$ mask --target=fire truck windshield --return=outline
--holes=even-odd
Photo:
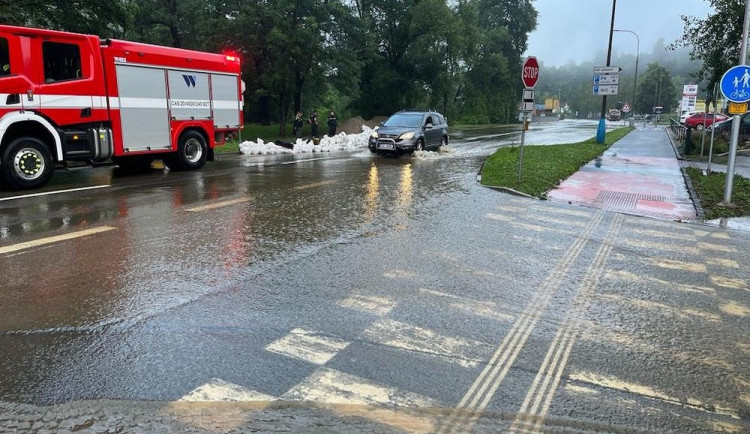
[[[4,38],[0,38],[0,76],[10,75],[10,57],[8,41]]]

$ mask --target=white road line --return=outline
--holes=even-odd
[[[77,238],[95,234],[108,231],[115,230],[116,228],[107,226],[103,226],[86,230],[50,237],[30,241],[7,246],[0,248],[0,255],[15,252],[21,250],[44,245]]]
[[[104,188],[110,187],[112,185],[101,185],[99,186],[94,186],[71,189],[62,190],[46,192],[29,194],[25,195],[8,197],[0,198],[0,202],[26,198],[36,197],[56,194],[88,190]]]
[[[222,207],[229,206],[250,201],[250,198],[240,198],[238,199],[228,200],[207,205],[191,208],[189,208],[185,211],[193,212],[197,212],[211,210]]]
[[[297,164],[297,163],[313,161],[324,160],[328,158],[312,158],[314,159],[297,160],[286,162],[282,162],[278,164],[283,165]]]

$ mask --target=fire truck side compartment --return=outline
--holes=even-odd
[[[165,69],[161,68],[118,64],[116,68],[119,99],[119,113],[122,126],[122,138],[123,146],[128,152],[171,148],[167,99],[167,86]]]

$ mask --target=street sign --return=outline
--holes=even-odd
[[[609,75],[593,75],[593,85],[615,85],[619,84],[619,74],[613,74]]]
[[[739,103],[750,101],[750,66],[746,65],[738,65],[725,72],[720,81],[720,88],[722,93],[729,101]]]
[[[696,104],[697,96],[684,96],[682,100],[681,110],[684,111],[694,111],[696,106]]]
[[[748,111],[748,104],[746,103],[736,103],[730,102],[728,108],[728,110],[729,114],[736,115],[741,115]]]
[[[537,82],[539,77],[539,65],[535,56],[528,56],[525,60],[522,66],[522,82],[526,88],[533,89]]]
[[[698,94],[698,85],[684,85],[683,90],[683,96],[697,96]]]
[[[612,95],[618,95],[618,85],[601,85],[599,86],[593,86],[593,95],[601,96]]]
[[[630,112],[631,109],[629,104],[626,101],[622,107],[622,112],[626,113]]]
[[[534,111],[534,97],[535,91],[532,89],[524,89],[523,94],[523,98],[522,111]]]
[[[598,74],[612,74],[620,72],[623,69],[617,66],[600,66],[598,67],[594,67],[593,70],[593,74],[597,75]]]

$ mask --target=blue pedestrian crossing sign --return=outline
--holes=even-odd
[[[723,95],[730,101],[737,103],[742,103],[750,101],[750,65],[738,65],[725,72],[720,82],[720,88]]]

